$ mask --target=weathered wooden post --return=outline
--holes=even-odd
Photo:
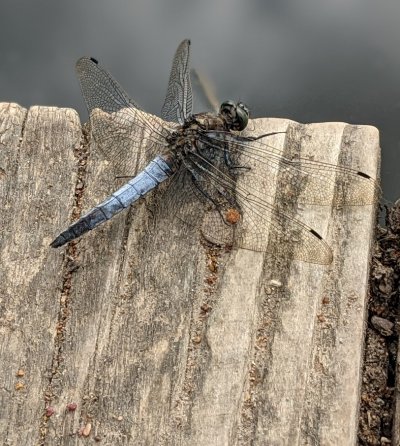
[[[15,104],[0,104],[1,279],[0,284],[1,377],[0,436],[7,445],[53,445],[86,444],[85,437],[97,438],[104,445],[207,445],[356,444],[359,395],[370,251],[375,221],[375,205],[334,208],[328,206],[297,209],[298,218],[324,235],[333,250],[332,265],[316,265],[274,257],[274,245],[268,254],[241,250],[227,251],[202,243],[198,233],[181,227],[166,216],[163,222],[155,218],[144,203],[118,216],[68,247],[56,251],[48,246],[59,230],[65,228],[78,212],[89,208],[110,193],[111,171],[88,142],[75,110],[37,107],[27,110]],[[329,163],[348,160],[373,177],[378,176],[379,154],[378,132],[374,127],[332,123],[301,125],[284,119],[259,119],[250,122],[249,132],[287,131],[303,153]],[[286,136],[277,134],[272,144],[289,143]]]

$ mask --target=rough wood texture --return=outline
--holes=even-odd
[[[375,219],[375,206],[334,209],[327,207],[305,207],[298,217],[324,235],[333,249],[334,261],[327,267],[275,258],[268,254],[240,250],[228,252],[202,244],[196,231],[191,232],[172,221],[154,219],[145,202],[121,214],[66,249],[54,250],[48,247],[50,240],[72,220],[74,208],[86,210],[113,190],[110,168],[90,149],[87,166],[79,118],[74,110],[34,107],[28,111],[14,104],[0,105],[1,278],[0,285],[1,378],[0,435],[6,445],[58,445],[87,444],[86,436],[100,440],[103,445],[209,445],[356,444],[358,407],[370,249]],[[288,120],[261,119],[252,121],[249,130],[256,133],[283,130],[295,126],[304,153],[334,164],[339,156],[376,178],[379,161],[379,136],[375,127],[330,123],[301,126]],[[68,403],[77,403],[77,410],[67,411]],[[285,138],[276,137],[274,144],[284,144]]]

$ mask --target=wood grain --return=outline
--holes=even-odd
[[[59,445],[86,444],[86,436],[107,445],[233,445],[356,444],[360,382],[370,250],[375,220],[375,205],[350,207],[308,206],[296,210],[298,217],[325,237],[333,251],[333,264],[324,267],[274,256],[274,245],[267,254],[241,250],[226,251],[204,243],[198,233],[168,215],[161,219],[153,213],[151,198],[115,218],[66,248],[55,251],[47,246],[55,235],[70,223],[75,208],[86,211],[115,188],[111,166],[100,159],[94,144],[86,145],[77,114],[73,110],[37,107],[26,110],[14,104],[0,104],[1,263],[0,306],[1,397],[0,434],[7,445],[33,444]],[[379,138],[376,128],[336,123],[302,125],[284,119],[257,119],[250,122],[248,131],[257,134],[282,130],[293,136],[277,135],[271,144],[300,144],[302,153],[330,163],[347,162],[374,177],[378,176]],[[76,403],[76,410],[67,410],[68,403]],[[78,157],[88,148],[90,158]]]

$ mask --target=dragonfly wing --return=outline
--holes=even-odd
[[[155,198],[156,213],[161,221],[168,221],[172,216],[174,220],[183,221],[188,227],[197,228],[201,219],[205,211],[206,200],[202,197],[198,195],[196,190],[193,185],[191,174],[184,166],[181,166],[169,183],[165,185],[161,191],[159,190]]]
[[[108,113],[116,112],[124,108],[133,107],[139,111],[140,108],[127,94],[116,80],[100,65],[96,59],[87,57],[81,57],[76,64],[76,70],[80,83],[82,92],[89,114],[96,108],[100,109]]]
[[[191,71],[191,76],[193,88],[196,98],[196,108],[202,111],[209,110],[215,113],[219,113],[220,103],[214,91],[213,86],[209,80],[205,77],[205,75],[192,68]]]
[[[274,248],[279,247],[279,254],[312,263],[329,264],[332,259],[331,249],[318,233],[265,199],[253,186],[259,179],[244,182],[232,175],[225,163],[224,159],[214,159],[211,151],[204,156],[192,152],[185,161],[183,167],[163,195],[159,197],[159,209],[161,219],[164,211],[170,215],[173,209],[174,216],[192,226],[199,226],[204,237],[213,243],[257,251],[268,251],[274,240]]]
[[[268,194],[275,189],[273,185],[278,174],[284,179],[285,189],[285,195],[295,197],[298,203],[316,205],[364,205],[373,204],[380,192],[380,188],[375,179],[365,173],[347,166],[335,165],[307,158],[301,157],[299,151],[291,153],[290,157],[282,150],[269,143],[274,135],[267,135],[261,139],[257,139],[221,132],[206,132],[203,136],[204,142],[221,152],[225,151],[233,166],[248,167],[259,166],[263,169],[255,169],[254,176],[258,177],[258,189],[262,190],[263,194]],[[290,133],[278,136],[286,139],[286,145],[290,144]]]
[[[190,40],[185,39],[177,48],[173,61],[165,101],[163,105],[161,115],[164,120],[184,124],[185,120],[192,114],[192,90],[190,78]]]
[[[332,263],[332,252],[330,247],[316,231],[292,216],[280,211],[278,207],[264,201],[260,202],[258,197],[250,197],[245,189],[239,188],[240,197],[246,196],[246,199],[238,198],[238,208],[226,210],[223,216],[218,212],[208,212],[203,222],[202,231],[205,237],[212,242],[255,251],[270,251],[276,253],[280,256],[317,264],[326,265]],[[227,234],[227,224],[231,226],[230,244]]]
[[[168,127],[160,118],[142,111],[133,100],[131,100],[118,83],[105,69],[101,67],[95,59],[85,57],[78,60],[76,68],[82,91],[89,113],[92,131],[94,138],[106,160],[113,164],[116,174],[133,176],[146,165],[150,158],[154,158],[166,145],[166,138],[170,133],[172,126]]]

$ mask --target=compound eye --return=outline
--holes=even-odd
[[[240,131],[245,129],[247,126],[249,118],[249,112],[248,108],[241,103],[238,103],[236,110],[236,114],[235,129]]]
[[[238,102],[237,107],[241,109],[249,116],[250,116],[250,111],[248,107],[243,103],[242,102]]]
[[[220,112],[221,114],[226,113],[231,113],[232,111],[236,106],[236,105],[233,101],[229,100],[224,102],[223,102],[220,107]]]

